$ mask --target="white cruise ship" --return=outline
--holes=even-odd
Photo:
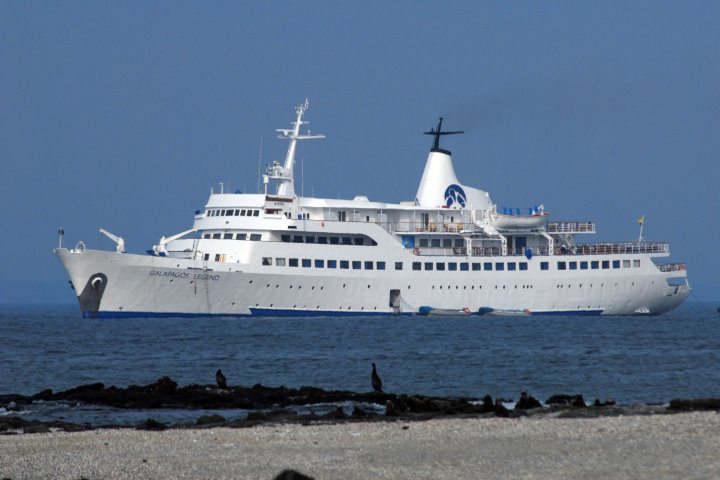
[[[81,241],[72,249],[59,247],[54,251],[68,272],[84,318],[144,316],[333,316],[342,315],[437,314],[630,315],[662,314],[678,306],[689,294],[685,264],[659,262],[669,256],[669,244],[638,241],[615,243],[592,243],[579,240],[595,233],[595,223],[584,221],[552,221],[542,204],[521,209],[495,206],[487,192],[461,183],[454,171],[450,151],[440,147],[440,136],[459,132],[442,131],[442,120],[427,133],[434,138],[414,200],[397,204],[372,201],[362,195],[350,200],[302,197],[293,189],[296,142],[320,137],[300,134],[308,101],[296,107],[296,118],[290,129],[278,129],[279,138],[289,141],[285,163],[274,162],[263,177],[264,193],[252,194],[212,192],[204,210],[196,212],[192,229],[162,238],[147,254],[126,253],[124,239],[100,229],[116,243],[115,251],[90,250]]]

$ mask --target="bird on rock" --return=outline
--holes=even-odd
[[[226,390],[228,389],[227,382],[226,378],[220,369],[216,372],[216,381],[219,388]]]
[[[375,363],[372,363],[372,367],[371,382],[373,390],[378,393],[382,393],[382,382],[377,372]]]

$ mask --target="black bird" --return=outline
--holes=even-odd
[[[371,381],[373,390],[378,393],[382,393],[382,382],[379,376],[378,376],[375,363],[372,363],[372,368]]]
[[[228,389],[226,377],[225,377],[220,369],[216,372],[216,381],[219,388],[226,390]]]

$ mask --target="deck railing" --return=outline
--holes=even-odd
[[[595,233],[595,222],[566,221],[562,221],[560,222],[547,222],[547,233]]]
[[[572,248],[568,249],[557,247],[555,251],[555,256],[592,255],[622,254],[661,253],[669,253],[669,243],[628,242],[626,243],[611,243],[579,244]],[[502,256],[500,246],[484,247],[473,247],[469,250],[464,247],[445,248],[433,247],[407,247],[414,255],[425,256],[469,256],[482,257]],[[546,256],[550,253],[548,247],[535,247],[531,249],[533,256]],[[508,249],[507,256],[523,256],[527,253],[525,248]]]
[[[577,244],[572,251],[573,254],[581,255],[604,254],[621,254],[660,253],[669,253],[669,243],[663,242],[627,242],[623,243],[605,243]]]
[[[660,264],[656,265],[658,269],[662,272],[685,271],[686,269],[686,264],[684,263],[673,263],[671,264]]]

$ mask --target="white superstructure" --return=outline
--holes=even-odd
[[[670,255],[667,242],[583,243],[575,237],[596,233],[593,222],[563,221],[551,222],[542,204],[522,209],[498,208],[485,191],[462,184],[454,172],[450,151],[439,147],[440,136],[459,132],[442,132],[442,121],[427,133],[435,137],[414,201],[393,204],[371,201],[361,196],[351,200],[299,197],[295,192],[293,174],[297,141],[324,137],[300,134],[308,101],[297,107],[292,128],[278,130],[279,137],[290,141],[284,165],[274,161],[264,176],[263,194],[212,193],[204,210],[197,212],[191,229],[162,239],[145,254],[124,253],[124,238],[102,231],[117,243],[115,251],[89,250],[80,241],[74,249],[58,248],[54,250],[68,272],[84,317],[251,315],[333,315],[410,314],[429,311],[484,312],[535,314],[594,314],[617,315],[659,314],[677,307],[689,294],[685,264],[661,264],[657,260]]]

